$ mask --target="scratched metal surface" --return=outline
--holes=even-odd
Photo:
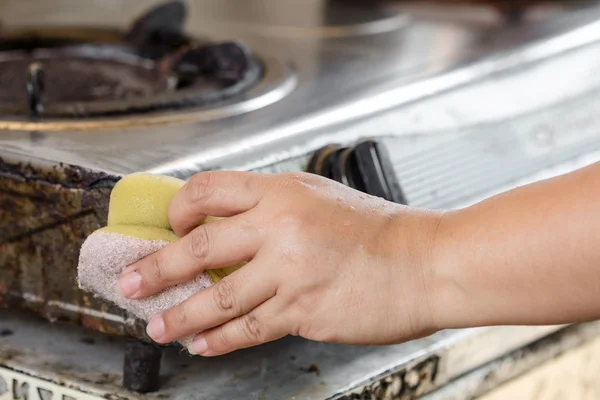
[[[63,324],[48,325],[44,322],[0,309],[0,330],[10,330],[11,335],[0,336],[0,365],[35,376],[41,376],[48,380],[101,397],[120,399],[139,399],[206,400],[210,399],[251,400],[320,400],[340,398],[353,389],[360,388],[391,374],[407,370],[433,353],[440,356],[435,381],[436,385],[443,385],[460,374],[558,330],[561,327],[505,327],[442,332],[432,337],[401,345],[380,347],[330,345],[291,338],[213,359],[192,358],[172,349],[167,352],[163,361],[163,385],[160,392],[145,396],[130,394],[120,388],[120,381],[124,343],[123,339],[111,339]],[[308,371],[312,363],[318,364],[319,374]]]
[[[597,111],[600,106],[600,90],[592,89],[586,94],[547,108],[523,113],[517,117],[500,121],[478,124],[468,128],[442,131],[437,135],[411,135],[404,137],[387,136],[382,139],[386,144],[401,184],[411,205],[428,208],[457,208],[469,205],[488,196],[531,182],[591,164],[600,160],[600,117]],[[263,172],[290,172],[302,170],[308,162],[309,157],[303,156],[257,169]],[[441,105],[450,99],[436,99]],[[460,96],[455,96],[456,105],[460,102]]]

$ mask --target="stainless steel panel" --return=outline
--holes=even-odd
[[[216,4],[209,1],[190,1],[192,17],[187,26],[191,33],[224,39],[241,37],[259,52],[296,66],[298,85],[289,95],[271,105],[250,113],[197,124],[176,122],[178,118],[170,118],[170,123],[159,127],[136,123],[127,128],[79,132],[54,132],[37,130],[33,141],[30,133],[35,125],[27,125],[24,131],[0,131],[0,152],[10,151],[25,157],[35,154],[44,158],[117,173],[149,170],[184,176],[200,169],[215,168],[246,168],[267,164],[314,150],[320,143],[351,135],[347,139],[385,134],[405,135],[417,132],[434,134],[457,123],[455,116],[433,132],[427,129],[429,121],[403,119],[417,108],[429,108],[433,117],[441,113],[433,100],[448,92],[486,91],[488,96],[472,98],[462,106],[474,108],[467,117],[458,122],[462,128],[502,115],[506,118],[518,116],[519,110],[509,106],[507,99],[524,96],[512,90],[512,86],[492,86],[499,79],[515,82],[529,82],[526,91],[530,93],[547,88],[544,95],[528,103],[530,107],[539,108],[565,101],[596,84],[598,53],[593,47],[600,37],[598,26],[599,9],[595,6],[514,27],[509,27],[484,18],[477,23],[467,23],[450,18],[419,17],[392,10],[410,19],[410,23],[385,32],[344,37],[331,37],[320,35],[286,35],[277,30],[262,31],[260,24],[235,24],[236,16],[222,6],[220,18],[211,19],[202,12]],[[89,2],[84,9],[74,0],[58,0],[41,4],[32,0],[2,0],[2,13],[7,27],[52,24],[106,25],[122,27],[152,2],[145,1],[117,2]],[[256,9],[272,9],[274,13],[294,10],[277,7],[276,1],[258,0],[252,3]],[[357,130],[361,123],[370,124],[369,118],[384,121],[386,125]],[[553,78],[536,78],[535,68],[553,72]],[[577,59],[577,73],[565,73],[574,68],[571,59]],[[189,116],[181,114],[179,121],[189,121]],[[280,16],[283,25],[290,25],[285,16]],[[385,117],[384,111],[396,110]]]

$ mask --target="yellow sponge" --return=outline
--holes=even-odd
[[[108,217],[108,225],[124,225],[145,226],[171,230],[168,215],[169,204],[177,191],[182,188],[185,182],[172,177],[142,173],[135,173],[125,177],[116,184],[111,193]]]
[[[168,215],[169,204],[178,190],[182,188],[185,182],[176,178],[146,173],[135,173],[122,178],[115,186],[111,194],[108,217],[108,226],[99,230],[105,232],[116,233],[131,237],[148,240],[156,240],[168,242],[173,242],[178,239],[170,225]],[[217,282],[241,267],[243,264],[237,265],[216,270],[210,270],[206,271],[213,281]],[[210,223],[221,218],[209,217],[202,223]]]

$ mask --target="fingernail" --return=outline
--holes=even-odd
[[[152,317],[146,329],[146,333],[155,341],[159,341],[165,334],[165,328],[164,321],[161,315],[158,314]]]
[[[207,352],[208,348],[208,345],[206,340],[204,336],[202,335],[198,335],[194,340],[190,346],[189,350],[191,354],[199,355],[203,355],[203,353]]]
[[[119,286],[121,291],[124,296],[129,298],[133,297],[140,291],[142,278],[140,274],[134,271],[132,272],[126,273],[119,278]]]

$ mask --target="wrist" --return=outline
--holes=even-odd
[[[395,273],[393,280],[399,289],[393,293],[394,298],[393,302],[396,312],[401,314],[399,319],[404,321],[407,316],[410,323],[410,335],[412,339],[429,335],[443,328],[438,321],[438,292],[440,284],[434,260],[437,244],[446,212],[417,209],[403,208],[394,216],[391,230],[393,243],[391,247],[394,251],[394,269]]]
[[[466,242],[460,238],[461,227],[465,223],[466,213],[461,210],[446,211],[440,218],[432,243],[428,262],[431,270],[431,301],[432,317],[438,330],[460,328],[469,326],[468,303],[469,294],[464,275],[469,265],[460,259],[462,252],[462,244]],[[474,246],[473,242],[467,245]]]

